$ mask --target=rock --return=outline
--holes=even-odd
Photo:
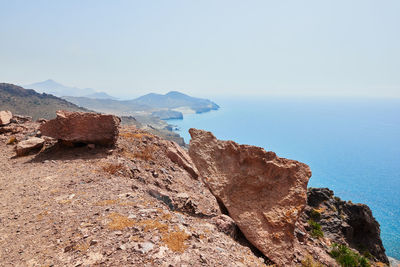
[[[178,193],[174,198],[174,205],[177,211],[183,212],[191,214],[196,214],[200,213],[198,210],[198,204],[186,193]]]
[[[42,118],[40,118],[35,121],[39,123],[44,123],[48,121],[49,120]]]
[[[177,164],[191,174],[193,178],[197,178],[198,176],[198,172],[196,168],[191,159],[185,150],[182,149],[179,145],[174,142],[170,141],[168,146],[167,147],[167,155],[169,159],[173,162]],[[173,167],[171,165],[171,170],[174,171]]]
[[[12,123],[23,123],[27,122],[32,121],[32,117],[30,116],[14,115],[11,120]]]
[[[118,117],[111,115],[106,115],[95,113],[61,111],[57,111],[57,118],[46,122],[40,126],[40,130],[43,135],[51,137],[67,142],[77,143],[96,144],[107,146],[114,145],[118,137],[118,127],[120,123],[120,119]]]
[[[230,216],[236,223],[247,239],[266,256],[280,266],[287,266],[293,264],[295,243],[298,242],[294,235],[295,224],[306,203],[307,184],[311,174],[309,167],[305,164],[292,160],[277,157],[274,152],[266,152],[263,148],[246,145],[240,145],[232,141],[221,141],[216,139],[212,133],[195,129],[190,129],[191,139],[190,143],[189,154],[206,184],[217,199],[227,210]]]
[[[154,248],[154,244],[151,242],[145,242],[141,243],[137,246],[139,247],[138,250],[140,252],[143,254],[145,254],[152,250]]]
[[[29,154],[31,151],[41,149],[43,146],[45,142],[45,140],[41,138],[33,137],[32,137],[27,140],[26,140],[19,142],[15,148],[17,156],[23,156]]]
[[[162,201],[165,204],[171,209],[169,210],[175,210],[175,207],[170,197],[166,195],[162,194],[155,190],[149,190],[148,192],[150,195],[158,200]]]
[[[389,263],[380,236],[380,225],[373,216],[370,208],[366,205],[343,201],[334,196],[333,191],[327,188],[309,188],[307,201],[308,206],[302,215],[301,220],[305,223],[310,219],[316,220],[321,225],[322,229],[331,242],[344,244],[358,251],[362,254],[367,251],[375,257],[379,261],[385,263]],[[318,215],[316,217],[316,210],[319,210]]]
[[[236,238],[237,234],[237,228],[236,224],[233,219],[228,216],[223,214],[215,217],[213,219],[214,224],[216,225],[218,230],[224,233],[233,238]]]
[[[3,125],[9,124],[12,118],[12,114],[11,111],[0,111],[0,126]]]
[[[89,144],[86,146],[90,149],[95,149],[95,144]]]

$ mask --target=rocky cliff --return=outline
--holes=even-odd
[[[329,189],[306,189],[311,172],[307,165],[293,160],[284,159],[261,148],[217,140],[210,132],[191,130],[193,137],[189,152],[175,143],[131,126],[120,125],[118,131],[113,131],[115,143],[113,147],[105,147],[96,139],[87,139],[101,129],[92,126],[92,132],[76,127],[71,132],[55,133],[68,125],[82,125],[73,120],[85,119],[88,115],[78,113],[63,122],[63,127],[51,128],[55,135],[40,131],[41,126],[55,122],[42,120],[35,122],[26,117],[14,116],[8,121],[9,114],[3,113],[6,123],[0,127],[0,262],[6,266],[213,266],[264,266],[272,264],[276,266],[337,266],[341,264],[340,248],[355,259],[354,266],[383,265],[388,262],[379,235],[379,226],[367,206],[338,200]],[[104,128],[115,125],[115,120],[104,120]],[[23,147],[24,153],[18,154],[18,146]]]

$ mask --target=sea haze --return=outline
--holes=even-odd
[[[275,152],[280,156],[304,162],[310,166],[313,174],[308,186],[315,187],[330,187],[341,199],[369,205],[381,226],[381,235],[388,256],[400,259],[400,115],[400,99],[329,99],[325,98],[293,99],[275,98],[233,99],[213,99],[222,109],[202,114],[185,115],[184,120],[170,120],[169,123],[179,126],[178,132],[189,142],[188,128],[193,127],[212,131],[217,138],[225,140],[233,140],[242,144],[256,145]]]

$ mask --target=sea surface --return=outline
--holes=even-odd
[[[344,200],[350,200],[355,203],[365,203],[370,207],[381,226],[381,235],[388,256],[400,259],[400,99],[388,99],[300,98],[237,98],[211,99],[221,106],[219,110],[206,113],[185,115],[183,120],[169,120],[168,123],[178,126],[177,132],[189,143],[190,137],[187,130],[192,127],[212,131],[217,138],[225,140],[233,140],[239,143],[260,146],[268,150],[276,152],[278,156],[297,160],[310,165],[313,174],[308,185],[312,187],[328,187]]]

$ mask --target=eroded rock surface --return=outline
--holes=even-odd
[[[12,119],[12,113],[9,111],[0,111],[0,126],[3,125],[9,124],[11,119]]]
[[[204,181],[216,197],[227,209],[229,213],[248,240],[266,256],[280,266],[292,265],[294,258],[294,248],[296,240],[294,236],[295,224],[306,203],[307,184],[311,174],[309,167],[305,164],[292,160],[277,157],[274,152],[267,152],[263,148],[246,145],[240,145],[232,141],[221,141],[216,139],[212,133],[195,129],[190,129],[191,138],[189,153]]]
[[[41,138],[36,137],[32,137],[28,139],[20,142],[19,142],[15,148],[15,149],[17,156],[23,156],[28,154],[32,151],[41,149],[43,146],[45,142],[45,140]]]
[[[330,240],[330,243],[344,244],[356,250],[361,254],[366,255],[370,255],[378,261],[385,263],[389,263],[380,236],[380,226],[373,216],[369,206],[362,204],[357,204],[347,201],[343,201],[339,198],[334,196],[333,191],[327,188],[310,188],[308,191],[308,204],[301,216],[301,221],[303,225],[307,225],[307,221],[311,219],[317,222],[321,225],[325,238]],[[309,239],[309,244],[314,243],[319,241]]]
[[[171,141],[166,141],[168,142],[167,147],[167,155],[171,160],[172,161],[177,164],[191,174],[193,178],[197,178],[198,176],[198,172],[191,159],[184,149],[181,147],[176,143]]]
[[[57,139],[73,143],[89,143],[107,146],[114,145],[116,142],[118,135],[118,127],[120,123],[120,119],[118,117],[111,115],[107,115],[95,113],[76,112],[62,111],[58,111],[55,119],[45,122],[40,128],[42,135],[48,136]]]

